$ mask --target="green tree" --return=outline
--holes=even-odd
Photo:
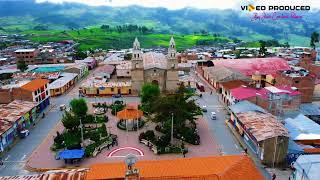
[[[71,100],[70,104],[71,110],[74,114],[76,116],[80,118],[84,118],[86,116],[88,109],[87,103],[86,103],[85,99],[81,98],[77,99],[75,99]]]
[[[195,100],[191,98],[193,94],[186,93],[186,90],[184,86],[180,86],[176,94],[172,95],[164,95],[159,97],[156,102],[152,104],[152,112],[154,112],[154,116],[153,121],[156,122],[161,123],[165,129],[169,130],[171,126],[171,119],[173,114],[174,124],[174,128],[176,132],[179,129],[181,129],[186,126],[187,122],[189,122],[195,124],[196,116],[202,114],[201,109],[195,102]]]
[[[314,50],[315,48],[315,44],[319,42],[319,33],[318,32],[314,32],[311,34],[310,45]]]
[[[66,111],[63,116],[62,118],[62,122],[64,126],[67,130],[73,131],[77,129],[78,129],[79,125],[80,125],[80,121],[76,116],[71,113]]]
[[[26,64],[24,60],[19,60],[17,63],[17,68],[22,72],[26,71],[28,69],[28,65]]]
[[[87,58],[87,54],[84,52],[80,51],[76,51],[73,55],[73,58],[76,59],[80,60],[83,59]]]
[[[260,41],[260,45],[259,54],[261,57],[265,57],[266,55],[267,50],[266,47],[266,42],[264,41]]]
[[[158,98],[160,94],[160,90],[159,86],[154,84],[148,83],[147,83],[143,85],[140,95],[141,98],[142,108],[145,112],[150,112],[152,104]]]

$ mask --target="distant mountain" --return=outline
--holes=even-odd
[[[32,0],[23,0],[19,1],[0,1],[0,31],[13,32],[36,29],[75,29],[93,26],[99,26],[105,24],[113,26],[117,25],[130,24],[144,25],[148,27],[152,27],[157,33],[168,33],[191,34],[195,32],[206,32],[222,34],[226,36],[239,38],[244,40],[275,39],[297,45],[309,45],[309,36],[314,31],[320,31],[320,12],[310,12],[303,14],[303,19],[288,19],[275,21],[271,20],[259,21],[253,21],[247,16],[249,12],[243,13],[237,12],[233,10],[203,10],[188,8],[177,10],[168,10],[164,8],[148,8],[136,6],[124,7],[106,7],[108,6],[93,7],[80,4],[69,3],[65,4],[36,3]]]

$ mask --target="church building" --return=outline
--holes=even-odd
[[[157,84],[162,92],[173,92],[177,89],[179,84],[178,73],[179,69],[178,68],[177,53],[174,39],[172,36],[170,41],[167,55],[160,53],[151,52],[143,53],[140,47],[140,44],[137,38],[135,40],[133,44],[132,60],[131,78],[132,76],[132,89],[134,93],[139,93],[144,83],[150,83]]]

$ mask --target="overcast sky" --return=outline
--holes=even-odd
[[[210,8],[227,9],[231,8],[234,9],[240,9],[240,6],[250,4],[247,2],[253,2],[257,5],[307,5],[311,6],[311,9],[317,8],[318,10],[320,7],[320,0],[35,0],[38,2],[44,2],[48,1],[54,3],[72,2],[76,2],[85,4],[93,6],[107,5],[112,6],[119,6],[138,5],[148,7],[164,7],[170,9],[178,9],[186,7],[191,7],[203,9],[212,9]]]

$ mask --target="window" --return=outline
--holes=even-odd
[[[156,73],[156,69],[154,69],[154,73]]]
[[[40,89],[38,89],[38,93],[40,93]]]
[[[47,88],[47,84],[46,83],[45,88]]]
[[[111,88],[111,92],[114,92],[114,88]]]
[[[37,95],[37,91],[35,91],[34,94]]]
[[[46,95],[48,95],[48,91],[46,91]]]
[[[295,81],[295,83],[299,83],[299,81]]]

